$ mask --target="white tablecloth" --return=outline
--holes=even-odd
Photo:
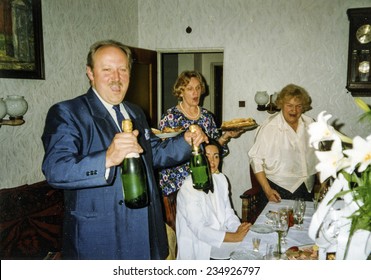
[[[305,245],[314,244],[314,242],[308,235],[308,230],[314,210],[313,202],[306,201],[306,209],[302,229],[297,229],[295,225],[289,228],[288,235],[286,236],[287,244],[282,244],[282,250],[283,252],[288,248],[292,246],[301,246]],[[266,251],[267,244],[278,244],[278,235],[276,232],[268,233],[257,233],[252,230],[250,230],[238,247],[239,250],[252,250],[252,238],[257,237],[261,239],[259,251],[262,255],[265,255]],[[294,201],[292,200],[283,200],[279,203],[269,202],[263,210],[259,216],[254,224],[259,225],[263,224],[265,225],[269,225],[269,220],[265,215],[270,211],[277,211],[280,207],[292,205],[293,207]]]

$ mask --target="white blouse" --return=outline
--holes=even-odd
[[[316,171],[315,167],[318,162],[313,148],[309,146],[309,135],[307,131],[308,125],[315,120],[303,114],[299,120],[298,128],[296,132],[288,125],[283,116],[282,111],[269,117],[259,128],[256,133],[254,144],[248,154],[250,159],[250,163],[255,173],[264,171],[268,179],[276,184],[292,193],[304,182],[308,190],[311,191],[314,184],[314,175]]]
[[[193,188],[191,176],[187,177],[177,195],[176,231],[178,248],[177,253],[177,260],[183,260],[210,259],[212,252],[221,248],[226,232],[235,232],[240,224],[240,220],[236,215],[230,204],[229,196],[228,183],[226,177],[221,173],[217,174],[213,174],[214,192],[207,193]]]

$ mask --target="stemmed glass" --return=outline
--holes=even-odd
[[[281,214],[283,213],[278,212],[273,215],[273,222],[272,226],[273,230],[277,232],[278,234],[278,244],[277,253],[279,258],[280,258],[282,254],[281,245],[281,239],[283,234],[287,229],[288,231],[288,222],[287,215]]]
[[[302,199],[296,199],[294,207],[294,217],[297,223],[297,229],[302,229],[302,225],[304,217],[306,206],[306,204],[304,200]]]
[[[285,231],[283,233],[282,231],[281,244],[287,244],[286,237],[288,233],[289,227],[289,207],[282,207],[284,208],[279,208],[279,211],[278,211],[281,216],[281,219],[284,224],[285,221],[288,225]]]

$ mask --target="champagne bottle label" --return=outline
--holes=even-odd
[[[193,167],[192,170],[192,175],[193,183],[196,188],[200,188],[202,189],[204,185],[208,183],[208,175],[207,166],[201,166],[197,167]],[[198,186],[200,186],[200,187],[196,187]]]

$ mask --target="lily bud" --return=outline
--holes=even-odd
[[[360,98],[359,97],[355,97],[354,100],[357,106],[363,110],[365,112],[369,112],[370,110],[369,106]]]

